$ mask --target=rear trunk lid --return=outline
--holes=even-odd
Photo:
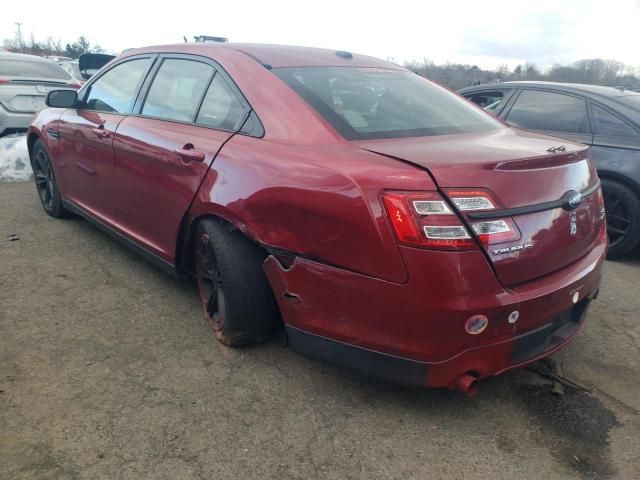
[[[8,110],[19,113],[33,113],[45,107],[45,101],[47,93],[52,90],[61,89],[76,89],[79,85],[61,79],[45,78],[26,78],[22,77],[12,78],[6,78],[4,76],[0,82],[0,103]]]
[[[513,218],[520,233],[519,240],[483,246],[501,282],[507,286],[513,286],[551,273],[579,259],[590,251],[604,232],[604,212],[599,191],[597,174],[589,159],[588,148],[580,144],[510,128],[504,128],[493,132],[386,140],[359,141],[354,143],[364,149],[411,163],[428,170],[443,194],[450,189],[485,189],[490,191],[499,204],[494,211],[460,213],[467,223],[492,218]],[[569,205],[570,196],[574,202]]]

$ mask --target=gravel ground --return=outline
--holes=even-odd
[[[149,265],[80,219],[53,220],[40,209],[32,183],[0,183],[0,479],[222,479],[226,478],[373,479],[637,479],[640,468],[640,260],[638,256],[608,265],[601,294],[590,311],[588,324],[571,345],[554,358],[566,376],[594,392],[554,395],[549,384],[530,371],[521,370],[481,382],[477,397],[470,398],[444,390],[411,390],[375,382],[345,371],[311,362],[282,347],[277,339],[260,346],[234,350],[216,343],[201,313],[194,286],[177,282]]]

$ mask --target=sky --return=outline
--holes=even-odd
[[[33,33],[37,40],[50,36],[69,43],[82,35],[114,54],[126,48],[180,42],[199,34],[229,37],[230,41],[285,44],[321,47],[367,54],[401,63],[411,60],[476,64],[483,68],[494,68],[505,63],[511,67],[529,61],[545,68],[557,63],[566,64],[580,59],[597,57],[617,60],[640,68],[640,0],[498,0],[416,1],[394,0],[381,1],[341,0],[246,0],[231,2],[181,0],[177,2],[129,0],[109,0],[105,3],[65,3],[37,0],[22,2],[6,0],[0,16],[0,40],[14,37],[17,22],[21,22],[23,35],[26,39]]]

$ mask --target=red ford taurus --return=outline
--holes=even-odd
[[[45,211],[56,218],[72,213],[85,217],[159,266],[178,275],[196,277],[205,314],[220,341],[232,347],[265,340],[283,321],[291,347],[318,360],[344,365],[384,379],[421,386],[448,386],[473,394],[477,380],[537,360],[565,346],[583,324],[590,301],[597,296],[607,241],[600,183],[585,146],[511,128],[452,93],[396,65],[350,52],[250,44],[184,44],[130,50],[104,67],[79,91],[53,91],[29,131],[28,142],[37,189]]]

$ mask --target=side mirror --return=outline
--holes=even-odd
[[[46,98],[46,105],[50,107],[61,108],[71,108],[75,106],[77,102],[78,96],[76,90],[54,90],[49,92]]]

